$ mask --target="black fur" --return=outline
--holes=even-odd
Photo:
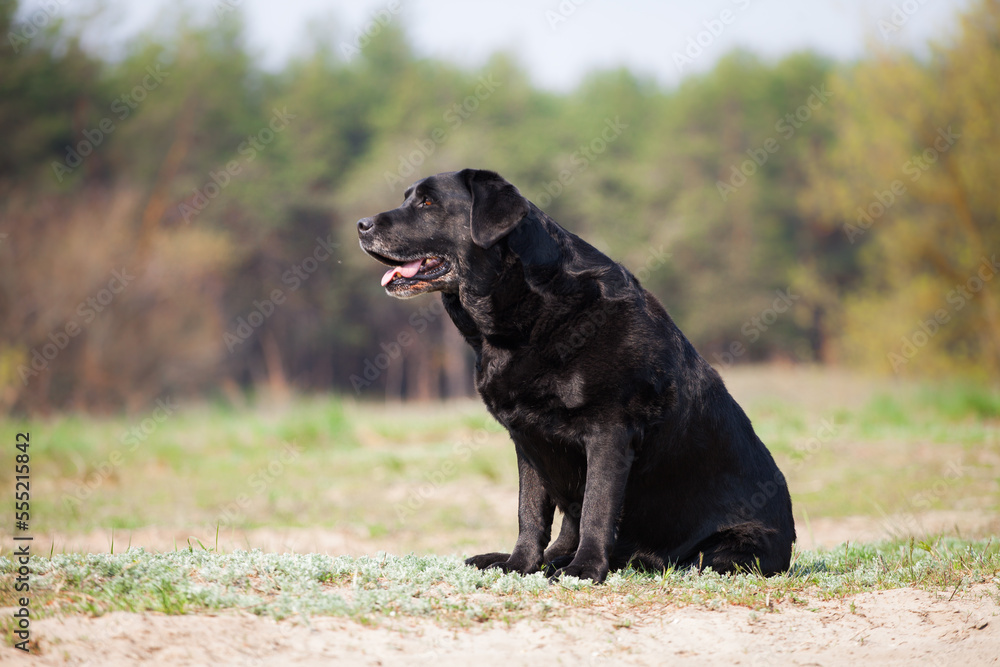
[[[476,354],[476,386],[491,414],[508,429],[516,450],[519,475],[519,536],[511,553],[485,554],[468,559],[470,565],[528,573],[542,570],[603,581],[609,571],[631,563],[660,570],[668,565],[710,567],[717,571],[754,570],[770,575],[788,569],[795,534],[790,499],[783,475],[717,373],[693,348],[655,297],[644,289],[629,271],[559,225],[519,194],[516,188],[494,172],[469,169],[423,178],[408,189],[401,207],[358,222],[362,249],[389,266],[427,257],[440,259],[447,272],[396,279],[385,287],[391,295],[404,297],[439,290],[448,313]],[[549,545],[555,508],[563,513],[560,535]]]

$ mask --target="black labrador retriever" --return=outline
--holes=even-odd
[[[632,563],[645,568],[696,566],[727,572],[743,569],[771,575],[788,569],[795,534],[790,497],[784,477],[717,373],[696,351],[658,301],[629,271],[556,223],[497,173],[468,169],[427,177],[407,188],[401,207],[358,221],[361,249],[390,268],[381,279],[387,293],[400,299],[440,290],[446,311],[476,354],[476,386],[490,412],[509,432],[516,449],[519,478],[519,534],[512,553],[490,553],[468,558],[467,564],[529,574],[540,570],[603,581],[610,570]],[[556,507],[563,513],[561,533],[549,544]]]

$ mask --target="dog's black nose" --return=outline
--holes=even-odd
[[[361,234],[365,233],[369,231],[373,228],[374,223],[373,218],[367,217],[359,220],[358,223],[358,230]]]

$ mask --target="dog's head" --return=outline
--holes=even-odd
[[[472,249],[487,250],[512,231],[532,208],[514,186],[493,171],[465,169],[461,171],[442,173],[417,181],[405,191],[402,206],[358,221],[361,248],[375,259],[391,267],[382,277],[382,284],[389,295],[404,299],[430,291],[458,292],[460,276],[458,271]]]

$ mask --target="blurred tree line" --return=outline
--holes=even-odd
[[[78,28],[58,21],[15,21],[17,2],[0,1],[0,188],[0,410],[145,408],[160,394],[224,393],[236,400],[247,388],[336,390],[367,397],[426,399],[471,393],[471,361],[435,296],[401,302],[387,298],[377,282],[383,270],[357,248],[356,219],[397,205],[407,184],[427,174],[473,166],[498,170],[561,223],[625,264],[658,296],[707,359],[718,366],[766,360],[853,364],[884,372],[994,376],[1000,371],[1000,312],[996,254],[1000,246],[1000,1],[980,0],[961,18],[960,28],[921,56],[889,51],[847,65],[802,52],[773,63],[739,50],[671,90],[624,70],[597,72],[566,95],[536,89],[511,57],[498,53],[477,72],[415,56],[398,18],[385,12],[362,40],[317,39],[306,53],[275,73],[262,71],[246,48],[240,12],[227,6],[206,24],[182,14],[129,43],[121,57],[101,58],[82,47]]]

